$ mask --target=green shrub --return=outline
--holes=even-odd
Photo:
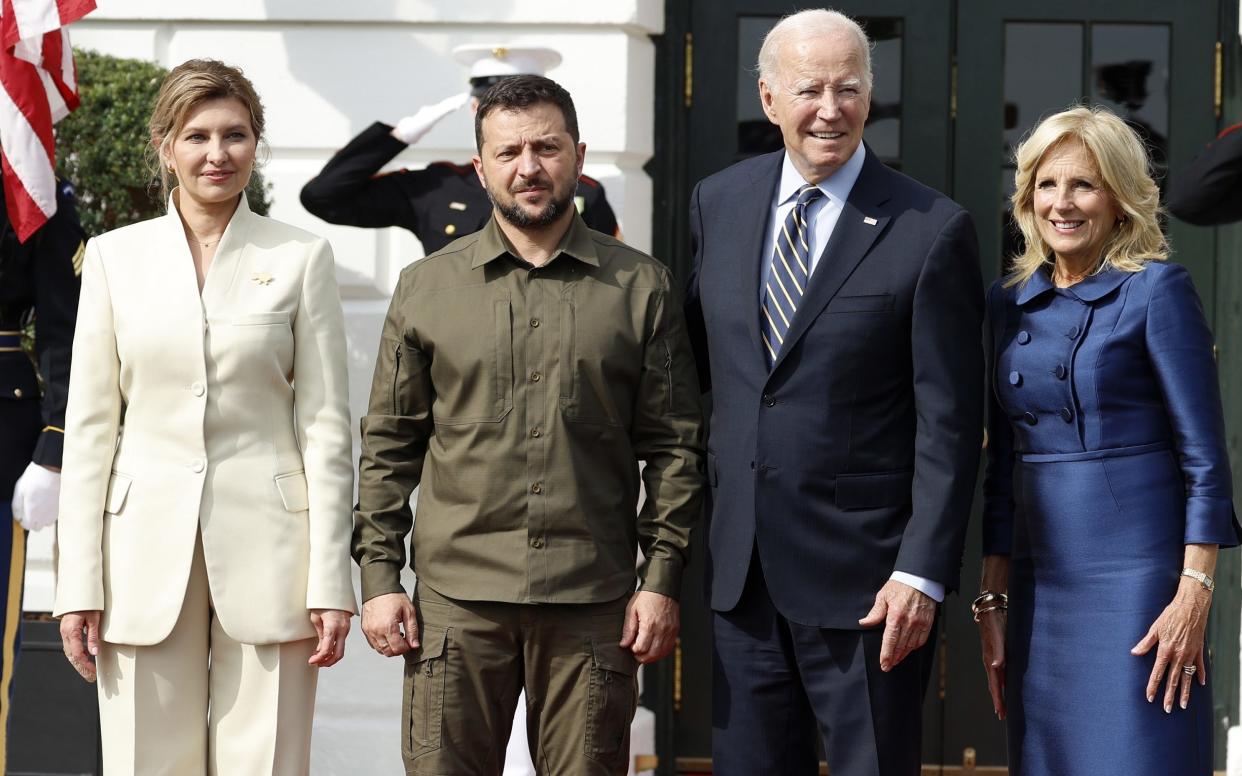
[[[152,177],[144,157],[149,140],[147,124],[160,84],[168,70],[154,63],[139,60],[118,58],[83,49],[74,49],[81,106],[56,125],[57,174],[72,182],[76,190],[78,214],[88,237],[162,214],[165,207],[158,194],[158,180]],[[252,211],[266,216],[270,208],[269,186],[256,169],[246,190]]]

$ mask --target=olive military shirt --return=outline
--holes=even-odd
[[[607,601],[634,592],[637,547],[642,547],[641,588],[677,598],[691,530],[699,515],[703,488],[702,425],[697,379],[680,303],[667,270],[653,258],[587,227],[577,214],[550,261],[538,268],[516,258],[494,218],[480,231],[403,270],[384,324],[367,414],[362,421],[362,451],[353,550],[361,569],[363,600],[402,589],[399,578],[412,521],[411,564],[421,582],[449,598],[520,603],[590,603]],[[408,503],[415,486],[420,487],[415,521]],[[639,512],[639,460],[647,498]]]

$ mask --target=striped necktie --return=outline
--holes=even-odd
[[[772,366],[783,344],[796,310],[804,295],[809,275],[809,226],[806,219],[808,205],[823,195],[823,191],[811,184],[806,184],[798,191],[796,204],[790,210],[776,236],[770,269],[763,296],[760,325],[768,366]]]

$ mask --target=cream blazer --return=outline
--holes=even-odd
[[[55,613],[102,609],[102,636],[109,642],[149,646],[167,638],[181,610],[197,535],[200,531],[214,610],[221,626],[235,640],[256,645],[313,637],[308,608],[356,610],[349,563],[353,481],[343,318],[329,243],[300,229],[251,213],[243,197],[219,244],[200,295],[182,224],[170,201],[169,214],[93,238],[86,247],[68,399],[58,535],[59,551]]]

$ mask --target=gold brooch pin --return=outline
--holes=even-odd
[[[261,285],[267,285],[271,283],[273,279],[272,275],[264,272],[253,273],[251,278],[253,281]]]

